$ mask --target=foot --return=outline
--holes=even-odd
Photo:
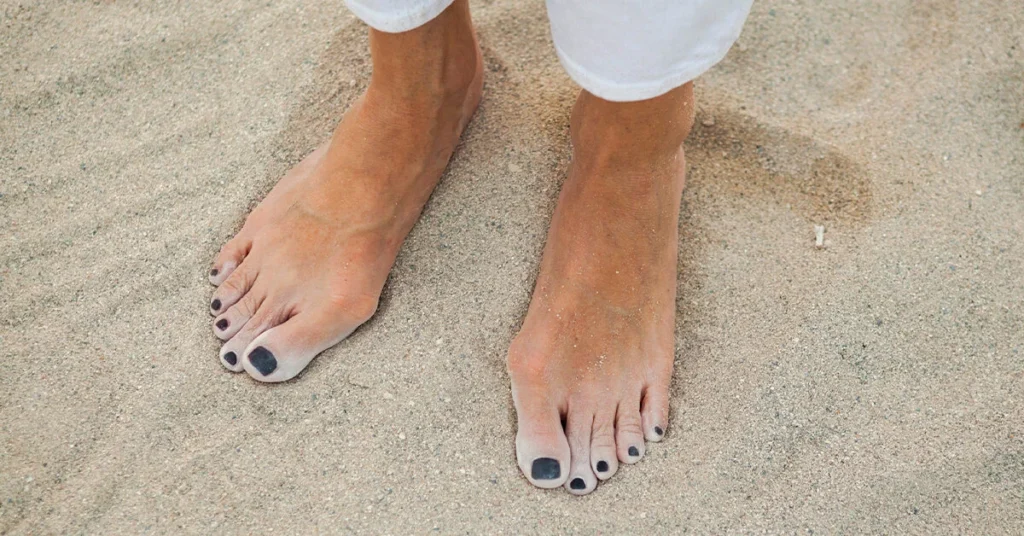
[[[645,456],[645,441],[661,441],[668,427],[669,384],[673,365],[678,217],[685,170],[682,142],[693,122],[692,88],[689,84],[653,100],[633,103],[608,103],[584,92],[576,103],[572,119],[573,160],[553,217],[534,292],[524,324],[510,347],[508,362],[518,423],[516,445],[518,464],[530,482],[543,489],[564,486],[571,493],[584,495],[615,474],[620,464],[633,464]]]
[[[216,288],[210,307],[214,333],[224,341],[220,354],[223,365],[234,372],[243,370],[261,382],[281,382],[296,376],[320,352],[342,340],[374,314],[382,288],[404,238],[413,226],[440,177],[464,129],[480,101],[482,84],[482,63],[465,0],[458,1],[431,22],[407,33],[385,34],[371,30],[370,41],[374,70],[368,90],[348,111],[329,140],[290,171],[250,215],[239,233],[222,248],[209,275]]]

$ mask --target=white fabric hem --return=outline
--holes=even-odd
[[[567,55],[556,43],[554,47],[561,64],[571,78],[585,90],[605,100],[616,102],[625,102],[645,100],[660,96],[697,78],[723,59],[727,55],[730,46],[703,61],[691,63],[683,68],[658,79],[625,84],[609,81],[586,69]]]
[[[399,33],[414,29],[428,22],[436,17],[454,2],[454,0],[427,0],[398,12],[393,10],[385,11],[375,10],[356,0],[345,0],[350,10],[360,19],[368,25],[376,30],[388,33]]]

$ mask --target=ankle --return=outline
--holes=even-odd
[[[373,70],[367,95],[387,100],[398,106],[407,106],[420,110],[429,107],[447,104],[459,104],[482,83],[482,59],[466,0],[457,0],[436,18],[416,29],[406,32],[393,34],[370,30],[370,42]]]
[[[694,107],[692,83],[688,83],[661,96],[643,101],[629,102],[613,102],[604,100],[585,91],[581,93],[574,106],[570,122],[570,135],[575,148],[585,147],[588,153],[614,159],[618,156],[630,159],[641,158],[648,159],[677,158],[694,123]]]

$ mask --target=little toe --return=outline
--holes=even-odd
[[[524,397],[516,397],[516,390],[513,386],[513,398],[517,413],[518,428],[516,439],[516,452],[518,465],[530,483],[539,488],[556,488],[566,483],[570,462],[570,451],[557,406],[542,398]]]
[[[214,315],[219,315],[240,300],[252,287],[256,280],[258,273],[253,262],[243,262],[240,266],[232,271],[231,275],[218,286],[210,303],[210,312]]]
[[[648,388],[644,396],[641,413],[643,429],[645,438],[649,441],[657,442],[663,439],[667,430],[669,409],[668,386],[658,385]]]
[[[209,273],[209,279],[210,283],[216,286],[221,285],[242,262],[249,250],[250,246],[250,242],[237,236],[224,245],[216,257]]]
[[[628,464],[635,463],[641,459],[645,451],[645,444],[639,405],[639,393],[635,398],[631,397],[621,402],[618,408],[616,420],[616,448],[619,461]]]
[[[608,411],[600,412],[595,416],[591,436],[590,459],[591,467],[596,477],[600,480],[607,480],[615,474],[618,468],[618,458],[616,450],[614,418],[614,408]]]
[[[265,292],[256,286],[248,292],[237,302],[213,320],[213,329],[216,336],[223,340],[228,340],[237,334],[259,308],[265,297]]]
[[[566,433],[570,449],[570,464],[569,473],[565,486],[570,493],[577,495],[584,495],[589,493],[597,487],[597,479],[591,468],[590,461],[591,456],[590,451],[593,416],[590,412],[570,412],[566,424]]]
[[[270,383],[287,381],[299,374],[319,354],[326,349],[338,343],[350,334],[362,321],[351,321],[341,316],[315,312],[300,312],[279,325],[265,331],[257,337],[246,347],[244,357],[241,361],[242,367],[256,380]]]

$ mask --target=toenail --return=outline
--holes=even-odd
[[[211,304],[211,308],[214,310],[219,310],[221,306],[221,301],[218,299],[214,299]]]
[[[268,350],[261,346],[253,350],[248,357],[251,364],[264,376],[266,376],[273,372],[277,367],[277,361],[273,354]]]
[[[560,465],[557,460],[550,458],[538,458],[533,463],[531,470],[531,477],[535,480],[550,480],[559,478],[560,474]]]
[[[219,320],[216,324],[216,327],[221,330],[225,329],[229,326],[229,322],[227,318]]]
[[[234,366],[237,362],[237,355],[233,352],[229,352],[223,355],[223,359],[230,365]]]
[[[640,456],[638,448],[636,446],[632,446],[628,448],[628,452],[629,456],[634,457]]]
[[[570,482],[570,488],[576,490],[581,490],[586,488],[586,482],[581,478],[577,477]]]
[[[663,429],[661,427],[657,426],[655,426],[654,429],[655,434],[659,436],[662,436],[664,433]]]
[[[218,275],[219,271],[219,270],[215,268],[210,271],[210,276],[215,277]]]
[[[597,463],[596,466],[598,472],[606,472],[609,470],[609,466],[607,462],[602,460]]]

